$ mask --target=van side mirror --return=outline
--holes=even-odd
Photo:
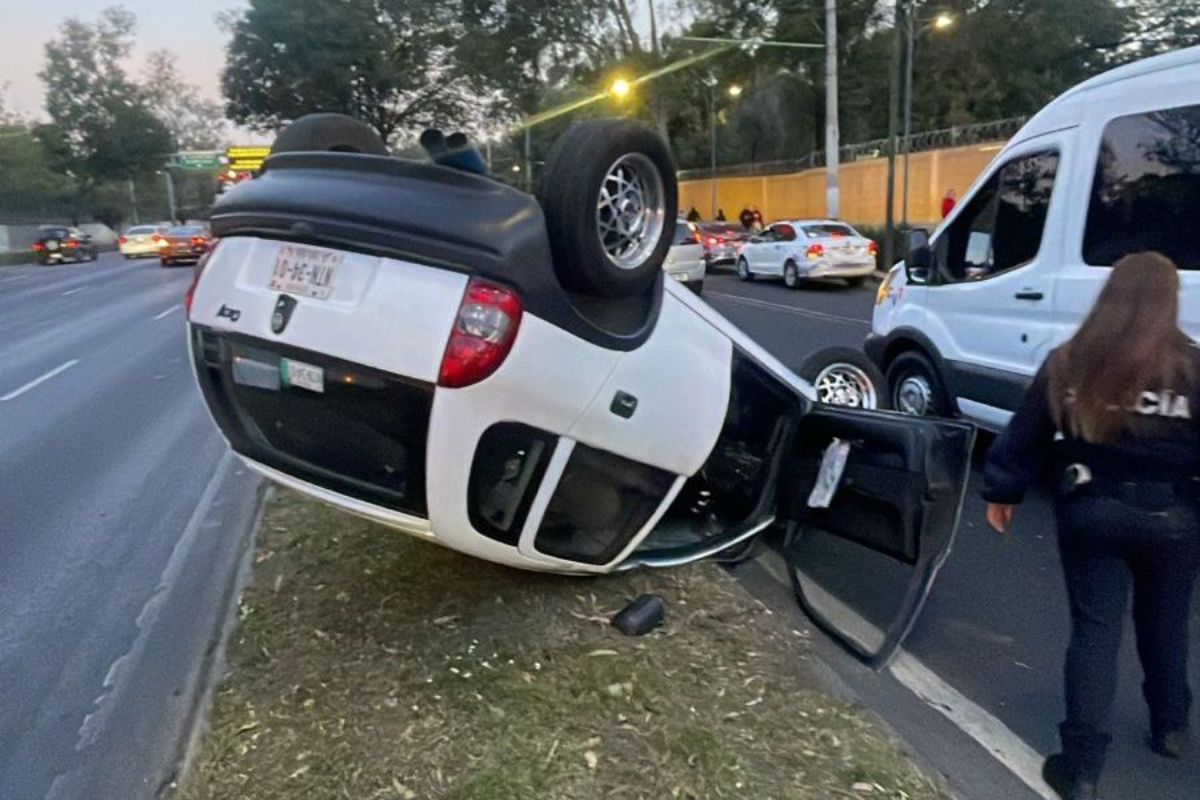
[[[910,282],[917,284],[928,283],[931,277],[933,265],[933,255],[928,230],[918,228],[910,230],[908,234],[905,261],[905,267],[906,275]]]

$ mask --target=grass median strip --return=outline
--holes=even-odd
[[[945,796],[862,711],[810,689],[804,632],[786,630],[715,565],[587,579],[530,574],[481,562],[387,530],[285,492],[273,499],[260,529],[254,582],[242,598],[241,619],[229,647],[229,671],[217,693],[208,742],[180,794],[184,800],[215,798],[440,798],[464,800],[603,798],[940,798]],[[637,593],[660,592],[668,603],[667,625],[644,638],[626,639],[608,625],[608,618]]]

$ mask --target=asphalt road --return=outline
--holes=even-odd
[[[0,268],[0,610],[0,799],[153,797],[171,781],[184,742],[180,740],[202,691],[258,501],[260,483],[228,454],[195,389],[187,356],[182,299],[192,270],[159,268],[157,261],[125,261],[112,253],[91,264]]]
[[[1055,549],[1055,535],[1051,508],[1046,495],[1035,495],[1019,509],[1014,531],[1004,538],[993,533],[984,521],[984,505],[977,495],[978,471],[974,472],[957,543],[905,648],[947,684],[1006,726],[1036,751],[1046,755],[1057,750],[1057,726],[1062,714],[1061,666],[1068,633],[1067,603]],[[869,331],[874,285],[855,290],[834,286],[810,286],[795,293],[774,282],[743,283],[729,275],[710,275],[705,286],[706,299],[791,368],[798,369],[812,353],[832,345],[858,346]],[[1112,749],[1102,791],[1103,797],[1193,800],[1200,794],[1200,748],[1195,743],[1184,762],[1172,762],[1153,755],[1144,744],[1149,726],[1140,688],[1142,678],[1133,644],[1131,621],[1127,625]],[[843,677],[858,683],[887,717],[889,705],[896,716],[889,718],[918,748],[955,750],[959,745],[938,732],[914,731],[911,706],[888,696],[875,677],[865,677],[842,660]],[[985,774],[972,772],[969,758],[946,759],[943,753],[924,753],[944,770],[960,769],[953,782],[962,787],[989,781]],[[1193,606],[1191,635],[1193,642],[1200,640],[1200,595]],[[1193,689],[1200,689],[1200,658],[1192,657],[1191,674]],[[788,593],[778,594],[779,607],[793,614]],[[995,797],[1031,796],[1023,792],[997,791]]]

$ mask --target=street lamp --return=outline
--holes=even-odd
[[[631,92],[632,87],[629,81],[623,78],[618,78],[612,82],[609,91],[610,96],[619,101],[625,100]]]
[[[908,228],[909,180],[909,168],[911,145],[911,131],[912,111],[914,43],[918,34],[927,30],[944,31],[953,26],[956,20],[954,16],[946,12],[939,13],[918,31],[917,26],[918,21],[914,2],[910,0],[906,9],[907,55],[906,63],[903,150],[904,165],[902,199],[902,228]]]
[[[716,88],[719,80],[710,74],[701,80],[707,88],[706,94],[710,133],[710,219],[715,219],[717,214],[717,180],[716,176],[717,160],[716,103]],[[729,97],[735,99],[742,95],[744,87],[739,84],[731,84],[726,88],[726,92]]]

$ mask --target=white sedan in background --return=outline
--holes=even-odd
[[[859,284],[876,269],[877,244],[859,233],[846,223],[833,220],[787,220],[773,223],[745,244],[737,262],[738,276],[743,280],[752,280],[757,277],[781,277],[788,288],[797,289],[802,280],[821,278],[842,278],[852,285]]]

